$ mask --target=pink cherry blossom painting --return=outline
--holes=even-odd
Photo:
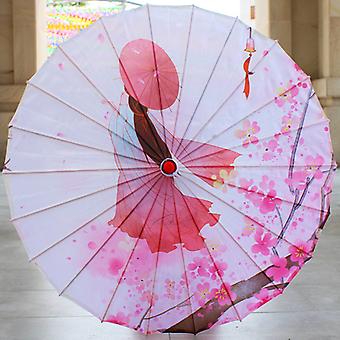
[[[102,321],[127,327],[144,334],[161,333],[197,333],[213,327],[242,319],[282,293],[312,256],[330,212],[330,198],[335,167],[329,130],[329,121],[323,112],[309,78],[284,51],[277,42],[263,36],[237,19],[207,11],[194,6],[145,6],[111,17],[105,17],[60,46],[28,83],[19,107],[9,126],[9,137],[4,174],[11,212],[11,217],[31,261],[37,264],[60,295],[68,297]]]

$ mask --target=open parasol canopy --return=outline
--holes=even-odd
[[[59,47],[29,82],[17,111],[9,125],[9,138],[4,174],[13,222],[32,261],[36,262],[60,294],[69,297],[101,320],[127,326],[143,333],[166,332],[197,333],[213,326],[241,319],[282,292],[312,255],[321,230],[329,216],[330,196],[335,166],[329,132],[329,123],[313,90],[310,79],[276,42],[257,33],[237,19],[190,6],[176,7],[145,6],[110,17],[105,17]]]

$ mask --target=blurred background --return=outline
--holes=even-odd
[[[340,51],[340,0],[161,0],[105,1],[33,0],[0,0],[0,163],[3,164],[7,135],[7,125],[14,112],[23,92],[26,80],[30,78],[44,61],[53,51],[57,45],[93,23],[102,15],[110,15],[139,6],[148,2],[152,4],[168,4],[175,5],[194,4],[201,7],[233,16],[238,16],[244,21],[265,35],[278,40],[283,47],[313,80],[314,86],[327,115],[331,120],[331,126],[336,158],[340,160],[340,63],[338,55]]]

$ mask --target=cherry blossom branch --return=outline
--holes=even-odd
[[[150,305],[145,312],[142,317],[140,321],[136,327],[133,329],[138,330],[140,328],[142,323],[146,318],[145,318],[147,314],[151,308],[151,303]]]
[[[216,298],[210,300],[202,307],[195,311],[195,312],[176,324],[163,331],[165,333],[169,332],[178,333],[182,332],[187,333],[192,333],[192,317],[196,318],[195,319],[196,331],[197,333],[206,329],[209,328],[209,325],[214,324],[222,314],[223,314],[234,305],[251,297],[269,284],[271,280],[264,272],[271,268],[276,267],[273,265],[267,268],[263,271],[256,274],[249,279],[240,281],[232,285],[231,289],[237,296],[232,303],[222,305],[221,306]],[[283,290],[288,285],[288,281],[274,286],[269,286],[270,290],[274,290],[276,286]],[[287,260],[287,267],[288,269],[296,265],[296,263],[290,260],[290,254],[284,258]]]
[[[277,212],[280,222],[281,226],[282,229],[284,225],[283,222],[282,216],[280,210],[276,204],[275,208]]]
[[[288,174],[288,177],[290,181],[289,188],[292,194],[295,194],[295,191],[291,183],[295,163],[295,159],[297,150],[301,135],[306,115],[310,100],[313,96],[315,93],[315,91],[312,95],[312,90],[313,90],[312,86],[311,86],[308,93],[308,98],[305,104],[305,105],[299,125],[295,139],[293,146],[293,149],[291,155]]]
[[[193,294],[181,302],[166,310],[157,314],[147,317],[142,318],[145,320],[149,320],[160,316],[167,313],[168,312],[176,308],[183,307],[187,305],[184,303],[188,301],[195,295]]]
[[[297,189],[295,189],[295,197],[293,205],[288,217],[278,237],[275,247],[276,248],[282,240],[284,236],[284,235],[288,228],[293,218],[296,211],[301,207],[304,200],[308,192],[309,187],[312,183],[314,179],[314,176],[310,179],[307,178],[305,187],[303,191],[301,197],[300,195],[300,191]]]

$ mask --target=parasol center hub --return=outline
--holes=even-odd
[[[177,171],[177,166],[176,162],[172,159],[171,158],[167,158],[163,160],[160,165],[160,169],[163,174],[167,176],[173,176]]]

